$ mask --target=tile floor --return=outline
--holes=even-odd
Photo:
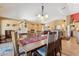
[[[67,41],[68,40],[62,40],[62,53],[68,56],[79,56],[79,45],[76,38],[71,38],[71,39]]]

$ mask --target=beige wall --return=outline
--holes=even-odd
[[[74,25],[75,23],[76,31],[79,30],[79,22],[75,22]]]
[[[42,31],[43,25],[39,23],[29,22],[26,21],[26,25],[27,25],[27,27],[25,27],[25,21],[23,21],[23,22],[22,21],[18,21],[18,20],[8,20],[8,19],[5,19],[6,20],[2,19],[2,21],[1,21],[1,33],[2,35],[5,35],[5,30],[15,30],[15,31],[18,31],[19,30],[19,28],[23,31],[25,30],[25,32],[30,31],[31,29],[34,29],[35,31]],[[13,24],[16,24],[16,26],[13,26]],[[10,24],[8,27],[7,24]],[[22,22],[22,23],[21,23]],[[25,28],[25,29],[24,28]],[[24,29],[24,30],[23,29]]]
[[[51,21],[53,22],[49,23],[49,25],[48,25],[50,30],[52,30],[56,28],[56,26],[60,26],[62,30],[63,28],[65,31],[66,26],[66,22],[65,22],[62,20],[54,20],[56,21]]]
[[[0,36],[1,34],[1,18],[0,20]]]
[[[33,29],[36,31],[42,31],[43,29],[42,30],[43,26],[43,25],[39,23],[29,22],[28,21],[27,26],[29,32],[32,28]]]
[[[4,20],[4,18],[1,22],[1,31],[2,35],[5,35],[5,30],[17,30],[18,28],[18,26],[13,26],[13,24],[17,24],[18,22],[19,21],[11,20]],[[8,27],[7,24],[10,24]]]

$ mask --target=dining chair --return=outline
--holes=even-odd
[[[19,46],[17,42],[18,41],[17,38],[18,40],[17,32],[13,31],[11,33],[12,37],[12,41],[14,50],[14,56],[18,56],[19,54]]]
[[[48,40],[47,45],[43,47],[38,49],[37,52],[38,52],[40,56],[57,56],[58,51],[59,52],[61,56],[61,42],[60,33],[57,29],[56,31],[50,32],[48,32]]]

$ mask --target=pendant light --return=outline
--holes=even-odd
[[[45,9],[44,6],[45,8],[44,4],[42,4],[41,9],[41,14],[38,14],[37,17],[39,17],[41,19],[47,19],[48,17],[47,13],[46,15],[44,11],[46,10]]]

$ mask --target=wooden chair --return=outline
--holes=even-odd
[[[12,41],[14,50],[14,56],[18,56],[19,54],[19,46],[17,42],[18,37],[16,32],[14,31],[11,32],[12,37]]]
[[[39,55],[43,56],[47,55],[48,56],[57,56],[58,51],[59,52],[61,56],[61,40],[59,31],[57,30],[58,31],[48,32],[48,39],[47,46],[41,48],[36,51],[40,54]]]
[[[11,33],[12,37],[12,41],[14,50],[14,56],[19,56],[23,54],[27,54],[26,49],[25,52],[24,51],[20,52],[19,50],[20,48],[18,43],[19,35],[17,32],[13,31]],[[24,34],[23,33],[23,35],[24,35]],[[25,33],[25,35],[26,35],[26,34]]]

